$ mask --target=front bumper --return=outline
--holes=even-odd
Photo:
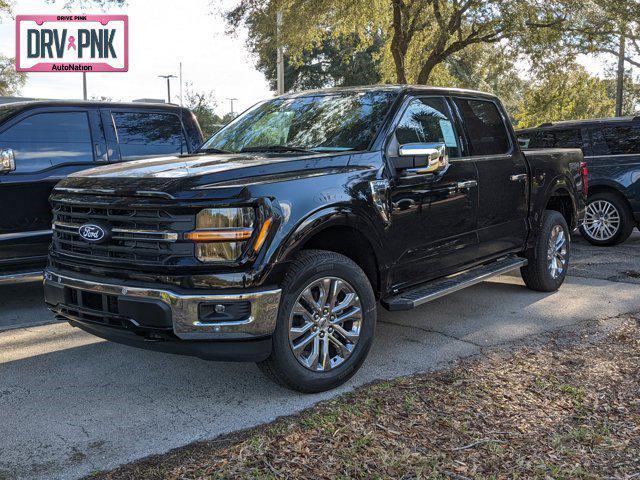
[[[122,335],[132,339],[147,342],[169,342],[177,347],[195,342],[205,342],[219,345],[231,341],[239,343],[269,339],[275,329],[281,293],[280,289],[234,293],[219,292],[191,294],[179,293],[170,290],[111,283],[105,283],[101,280],[47,270],[44,274],[44,284],[45,300],[51,310],[58,315],[96,335],[123,343],[132,344],[123,340]],[[214,320],[203,318],[202,307],[207,305],[210,311],[217,305],[241,306],[239,317]],[[194,354],[201,357],[209,356]]]

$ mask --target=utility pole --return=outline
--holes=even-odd
[[[226,99],[230,101],[230,113],[232,120],[234,117],[234,101],[236,101],[239,99],[235,98],[228,98]]]
[[[83,78],[83,99],[86,101],[88,99],[87,90],[87,83],[86,72],[82,72]]]
[[[170,81],[171,78],[178,78],[174,75],[158,75],[159,78],[165,78],[167,83],[167,103],[171,103]]]
[[[615,116],[622,116],[623,111],[624,79],[625,50],[626,38],[623,32],[620,36],[619,52],[618,57],[617,78],[616,93],[616,97]]]
[[[180,92],[180,105],[182,108],[183,104],[183,85],[182,66],[182,62],[180,62],[179,65],[179,72]]]
[[[284,58],[283,49],[281,41],[281,30],[283,19],[283,15],[281,11],[278,11],[276,21],[276,30],[277,52],[277,92],[279,96],[285,93],[284,76]]]

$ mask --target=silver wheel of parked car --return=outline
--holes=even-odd
[[[567,262],[567,239],[564,231],[562,225],[556,225],[551,232],[547,254],[549,272],[554,279],[558,278],[564,273]]]
[[[621,224],[621,218],[620,213],[616,207],[607,200],[600,199],[587,204],[583,228],[584,233],[593,239],[599,241],[607,241],[611,239],[617,234]]]
[[[345,362],[351,355],[359,339],[362,322],[362,308],[360,300],[353,287],[345,280],[335,277],[325,277],[314,281],[301,292],[296,301],[289,318],[289,342],[294,355],[300,364],[312,371],[329,371]]]

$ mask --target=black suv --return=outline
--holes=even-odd
[[[520,270],[528,288],[552,292],[563,284],[569,263],[571,230],[583,219],[585,197],[583,156],[579,149],[522,152],[502,106],[495,96],[463,90],[391,86],[314,91],[283,96],[256,105],[213,136],[196,155],[107,166],[74,174],[57,185],[52,195],[54,236],[45,281],[45,301],[56,314],[90,333],[129,345],[214,359],[257,361],[264,372],[286,386],[306,392],[329,389],[347,380],[362,364],[374,338],[378,299],[388,310],[406,310],[509,270]]]
[[[593,245],[614,245],[625,241],[630,235],[635,227],[640,226],[640,117],[620,117],[613,118],[547,123],[533,129],[519,130],[517,134],[522,148],[582,148],[589,170],[589,194],[585,220],[580,232]]]
[[[196,119],[189,110],[172,105],[157,104],[53,101],[34,101],[0,105],[0,203],[3,212],[0,218],[0,283],[28,281],[40,275],[46,264],[47,253],[51,238],[51,211],[48,198],[55,184],[69,174],[102,164],[112,164],[144,157],[173,155],[194,152],[202,142],[202,135]]]

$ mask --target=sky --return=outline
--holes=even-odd
[[[226,25],[220,14],[220,10],[236,3],[231,0],[129,0],[126,6],[120,8],[108,7],[104,12],[94,5],[90,8],[65,10],[64,6],[67,0],[14,0],[13,14],[127,14],[129,18],[129,71],[124,73],[87,73],[88,97],[109,97],[117,101],[130,101],[137,98],[166,98],[166,80],[157,77],[162,74],[179,74],[179,63],[182,62],[183,81],[192,83],[194,90],[200,92],[212,91],[218,103],[218,114],[228,113],[230,108],[228,98],[237,98],[234,107],[235,112],[244,110],[260,100],[273,96],[263,75],[255,69],[253,60],[245,47],[246,33],[241,31],[236,37],[225,33]],[[77,72],[29,73],[27,83],[21,93],[26,97],[65,99],[82,97],[82,74]],[[5,17],[0,24],[0,53],[13,57],[15,53],[15,20]],[[172,102],[179,103],[179,81],[174,79],[171,86]]]
[[[127,14],[129,18],[129,71],[125,73],[87,73],[88,97],[108,97],[116,101],[129,101],[139,98],[166,98],[166,81],[157,75],[179,74],[179,63],[182,62],[184,83],[191,83],[195,92],[212,92],[218,104],[217,111],[221,115],[230,111],[228,98],[236,98],[234,110],[239,113],[257,102],[273,95],[263,75],[255,69],[254,62],[245,46],[246,32],[240,31],[236,36],[225,33],[226,25],[219,13],[235,4],[237,0],[129,0],[124,7],[108,7],[104,12],[89,1],[77,0],[76,4],[89,5],[89,8],[65,10],[64,6],[69,0],[14,0],[14,14]],[[77,72],[30,73],[21,95],[28,97],[64,99],[82,98],[82,74]],[[0,54],[15,56],[15,21],[5,16],[0,24]],[[593,74],[601,75],[605,72],[602,60],[581,55],[579,60]],[[172,102],[179,103],[179,81],[172,79]]]

